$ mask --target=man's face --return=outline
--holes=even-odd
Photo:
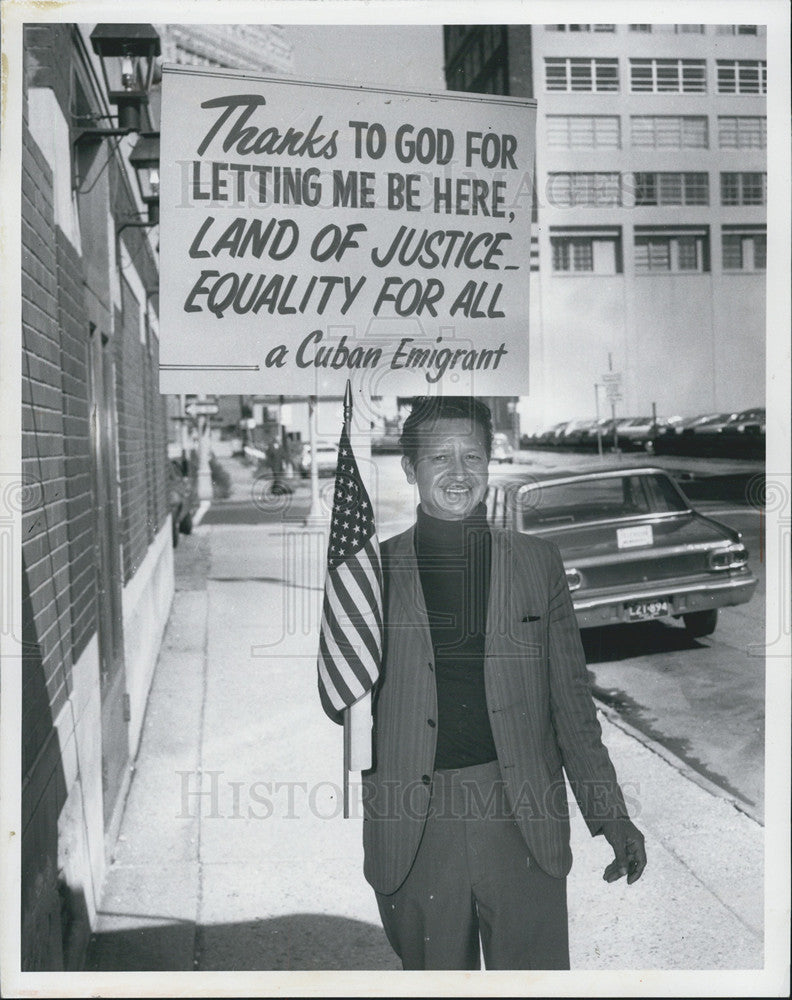
[[[406,456],[402,456],[402,465],[409,483],[417,484],[422,508],[426,514],[442,520],[458,520],[469,516],[484,497],[488,481],[488,464],[484,434],[478,424],[462,418],[446,418],[423,426],[418,431],[419,445],[414,465]]]

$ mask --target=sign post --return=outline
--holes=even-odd
[[[606,397],[610,403],[611,409],[613,440],[613,448],[614,452],[619,452],[618,439],[615,412],[617,402],[621,402],[623,398],[621,390],[622,378],[622,373],[612,371],[612,357],[609,353],[609,371],[605,373],[601,376],[601,381],[605,385]]]

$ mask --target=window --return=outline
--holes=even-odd
[[[616,172],[552,172],[548,175],[547,194],[549,205],[556,207],[593,206],[617,206],[621,204],[620,183],[620,174]]]
[[[706,172],[679,173],[675,172],[637,172],[633,175],[635,188],[635,206],[704,205],[709,205],[709,178]]]
[[[764,227],[755,227],[751,229],[724,226],[722,234],[722,265],[724,271],[766,271],[766,231]]]
[[[721,148],[766,148],[766,118],[762,116],[719,116],[718,121],[719,144]]]
[[[739,35],[756,35],[760,34],[758,25],[716,25],[716,34]]]
[[[754,60],[717,60],[718,92],[736,94],[766,94],[766,61]]]
[[[633,32],[646,33],[652,33],[652,24],[629,24],[629,31]]]
[[[706,116],[681,116],[677,115],[657,116],[646,115],[631,117],[631,138],[633,146],[671,149],[694,148],[708,148],[708,121]]]
[[[552,257],[552,271],[557,274],[586,274],[613,275],[622,271],[621,230],[617,227],[590,229],[568,229],[564,227],[551,227],[550,238]]]
[[[689,33],[704,34],[704,24],[677,24],[675,27],[676,33],[681,34]]]
[[[549,24],[544,27],[549,31],[568,32],[587,32],[591,31],[598,32],[607,32],[611,33],[615,32],[615,24]]]
[[[581,91],[598,92],[619,90],[618,67],[618,59],[546,57],[545,62],[545,83],[547,91],[559,91],[570,92]]]
[[[572,149],[620,148],[620,120],[618,116],[577,115],[548,115],[546,119],[547,125],[547,147]]]
[[[672,231],[664,227],[655,229],[636,227],[634,250],[634,263],[636,273],[700,273],[709,271],[709,240],[707,228]]]
[[[741,206],[766,205],[766,173],[758,172],[722,172],[721,177],[721,204],[725,206]]]
[[[645,92],[706,93],[706,64],[704,59],[642,59],[630,59],[631,71],[631,88],[633,92]]]

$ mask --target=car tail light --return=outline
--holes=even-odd
[[[746,549],[742,544],[734,543],[726,548],[711,551],[708,557],[709,565],[711,569],[720,571],[741,568],[746,565],[748,557],[748,553]]]
[[[577,569],[566,569],[566,577],[568,586],[570,591],[574,591],[580,588],[582,581],[582,577],[580,573]]]

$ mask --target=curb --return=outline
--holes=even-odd
[[[744,814],[758,825],[764,828],[764,819],[755,808],[724,789],[692,767],[689,763],[659,742],[624,720],[615,709],[601,701],[594,695],[594,699],[599,712],[610,722],[668,763],[687,779],[716,797],[726,800],[738,811]]]

